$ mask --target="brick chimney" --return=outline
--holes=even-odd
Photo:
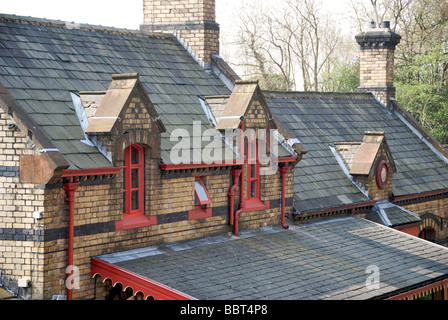
[[[210,69],[211,59],[211,54],[219,55],[219,25],[215,21],[215,0],[144,0],[143,5],[144,19],[143,23],[140,27],[141,31],[148,32],[167,32],[174,33],[185,46],[190,49],[193,56],[200,63],[204,69]]]
[[[355,37],[361,49],[360,56],[360,85],[357,91],[365,91],[372,92],[385,104],[388,109],[391,106],[390,99],[395,97],[395,88],[393,83],[394,65],[394,53],[396,45],[400,42],[401,36],[393,32],[390,28],[390,23],[387,21],[383,21],[378,29],[375,27],[375,23],[371,23],[368,30],[360,33]]]

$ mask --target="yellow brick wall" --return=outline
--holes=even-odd
[[[73,290],[73,299],[93,298],[93,281],[90,276],[90,258],[94,256],[169,242],[192,239],[222,232],[230,231],[228,224],[228,210],[223,209],[228,203],[228,193],[231,178],[230,171],[217,172],[206,170],[189,174],[175,173],[163,174],[160,169],[160,151],[147,149],[145,172],[145,216],[156,216],[160,224],[132,229],[114,231],[115,221],[121,220],[123,215],[123,172],[121,172],[109,183],[97,185],[80,185],[75,194],[75,216],[74,263],[80,270],[80,289]],[[65,294],[65,269],[67,265],[67,240],[56,235],[57,239],[46,241],[45,270],[45,280],[44,299],[50,299],[53,294]],[[46,227],[53,234],[62,229],[67,228],[68,223],[67,216],[68,205],[65,201],[66,193],[60,186],[47,189],[45,193],[45,204],[49,213]],[[119,136],[120,131],[126,131],[135,128],[154,129],[144,105],[136,92],[123,117],[117,134],[103,137],[104,143],[113,148],[113,140]],[[188,220],[188,211],[194,210],[194,184],[195,176],[202,176],[213,203],[212,207],[221,210],[221,214],[207,218]],[[82,235],[77,229],[95,231]],[[118,159],[115,166],[123,166],[123,159]],[[173,223],[163,219],[174,219]],[[94,230],[101,227],[103,231]]]
[[[447,246],[446,238],[448,237],[448,225],[446,220],[448,217],[448,199],[445,195],[445,197],[439,197],[435,199],[431,200],[431,198],[417,203],[413,203],[407,204],[404,201],[401,205],[399,202],[398,204],[420,216],[422,216],[429,213],[437,216],[436,218],[439,223],[436,223],[436,219],[429,218],[423,219],[423,223],[419,227],[419,232],[423,230],[426,227],[431,227],[435,229],[436,233],[436,240]]]
[[[34,148],[24,133],[17,129],[11,128],[14,124],[10,116],[0,107],[0,265],[1,273],[0,284],[17,289],[17,280],[22,278],[30,280],[33,284],[32,291],[20,289],[19,292],[23,298],[27,298],[31,293],[33,297],[42,297],[41,288],[43,284],[43,260],[38,258],[44,249],[41,241],[37,241],[41,238],[44,220],[34,220],[33,211],[42,211],[46,215],[44,208],[44,186],[39,184],[21,183],[19,174],[20,156],[38,156],[39,152]]]
[[[394,49],[378,48],[376,49],[369,49],[361,50],[360,55],[360,87],[376,87],[393,86],[394,62]]]
[[[365,49],[360,51],[360,82],[359,89],[362,91],[370,91],[374,92],[378,99],[383,102],[388,109],[390,106],[390,99],[395,97],[395,90],[393,86],[394,66],[394,49],[388,48],[372,48],[370,49]]]
[[[215,0],[143,0],[143,8],[144,22],[174,22],[197,21],[215,21]]]
[[[90,259],[94,256],[164,243],[192,239],[234,231],[228,223],[229,211],[228,205],[229,201],[228,193],[233,181],[230,168],[196,170],[189,172],[183,171],[164,173],[160,170],[160,150],[156,147],[147,151],[145,171],[145,214],[157,216],[157,224],[128,230],[115,231],[115,223],[123,218],[123,171],[111,179],[83,181],[75,193],[75,211],[74,264],[80,271],[80,288],[73,290],[73,299],[93,299],[94,281],[90,273]],[[66,295],[66,289],[68,206],[62,181],[46,186],[20,183],[19,176],[11,177],[0,177],[0,229],[9,231],[42,232],[39,241],[10,239],[3,240],[0,232],[0,263],[3,275],[8,275],[13,282],[21,278],[29,278],[32,282],[32,299],[51,299],[54,294]],[[261,176],[261,200],[270,204],[268,209],[241,213],[240,218],[240,230],[280,223],[280,201],[281,181],[279,172],[272,175]],[[26,136],[20,132],[8,130],[9,116],[2,113],[0,123],[0,147],[7,152],[0,153],[0,173],[2,167],[20,167],[20,155],[38,155],[39,153],[28,145]],[[128,106],[116,133],[102,137],[104,143],[117,152],[114,141],[120,137],[120,132],[140,128],[154,132],[154,127],[137,91]],[[212,200],[212,217],[188,220],[188,212],[194,209],[194,181],[196,176],[201,176]],[[247,116],[249,126],[262,127],[266,125],[266,117],[258,101]],[[286,198],[293,197],[293,172],[287,176]],[[38,221],[31,218],[34,210],[44,211],[44,218]],[[239,203],[239,185],[235,192],[235,211]],[[123,159],[115,155],[117,166],[123,165]],[[290,201],[285,211],[292,209]],[[101,291],[103,286],[96,287]]]
[[[257,228],[269,225],[277,225],[280,223],[281,215],[280,200],[281,202],[281,178],[278,169],[275,173],[266,175],[260,174],[260,200],[265,203],[269,204],[269,209],[246,212],[241,213],[239,217],[239,230]],[[260,101],[256,96],[246,113],[245,122],[245,129],[266,129],[268,121],[266,113]],[[286,199],[293,197],[293,169],[287,175],[285,187],[286,191],[285,196]],[[247,183],[246,178],[248,173],[246,165],[244,168],[244,195],[247,196]],[[292,211],[292,201],[291,204],[286,203],[285,212]],[[235,201],[239,203],[239,188],[235,192],[238,196],[235,197]]]
[[[143,5],[143,15],[144,29],[153,32],[171,32],[176,29],[176,35],[180,37],[195,53],[202,61],[207,63],[211,62],[210,54],[219,54],[219,28],[217,24],[204,25],[204,22],[215,22],[215,0],[144,0]]]

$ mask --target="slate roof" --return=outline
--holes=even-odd
[[[255,300],[262,299],[278,300],[297,299],[338,299],[383,299],[448,277],[448,248],[443,247],[367,220],[351,216],[343,217],[339,216],[323,220],[315,219],[303,224],[290,226],[288,230],[278,227],[269,227],[240,233],[238,237],[224,235],[186,242],[174,243],[101,256],[97,258],[199,299],[224,299],[228,300],[245,299]],[[373,289],[366,286],[367,277],[371,274],[372,266],[378,268],[380,289]]]
[[[135,31],[86,25],[67,26],[66,22],[4,15],[0,15],[0,81],[24,109],[47,134],[70,164],[70,169],[107,167],[112,164],[94,148],[80,142],[84,136],[76,114],[70,92],[89,91],[107,91],[113,74],[128,73],[139,73],[141,81],[168,131],[162,135],[162,156],[164,163],[169,163],[169,151],[176,142],[170,142],[170,133],[174,128],[185,127],[190,133],[193,120],[200,121],[208,127],[208,122],[199,100],[199,95],[218,95],[231,93],[218,77],[204,71],[172,35],[148,35]]]
[[[369,93],[330,93],[264,92],[270,110],[292,133],[304,145],[308,152],[296,166],[294,190],[295,207],[298,212],[313,211],[369,200],[350,180],[342,170],[332,150],[337,142],[358,143],[362,141],[365,131],[384,131],[387,142],[393,156],[396,168],[393,179],[394,185],[393,192],[395,196],[412,194],[448,188],[448,167],[396,114],[388,111]]]
[[[421,223],[422,221],[420,217],[414,213],[401,207],[394,204],[386,200],[378,202],[374,205],[371,211],[367,214],[367,218],[372,221],[391,227],[402,226],[417,223]]]

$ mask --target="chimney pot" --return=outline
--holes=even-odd
[[[390,21],[382,21],[380,26],[382,27],[380,28],[385,28],[390,29]]]

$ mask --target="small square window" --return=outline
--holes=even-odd
[[[212,203],[201,176],[195,179],[195,204],[200,206]]]

